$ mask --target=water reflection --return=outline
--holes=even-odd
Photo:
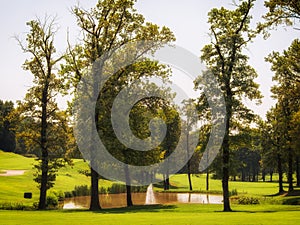
[[[214,204],[221,204],[223,199],[222,195],[214,195],[194,193],[155,193],[154,191],[155,204],[166,204],[187,203],[191,203]],[[125,192],[120,194],[101,194],[100,198],[101,208],[111,208],[126,207],[126,196]],[[63,208],[66,209],[89,208],[90,200],[90,196],[84,196],[80,197],[69,198],[65,200]],[[132,193],[132,200],[135,205],[142,205],[146,204],[146,193]],[[148,204],[154,204],[153,203]]]

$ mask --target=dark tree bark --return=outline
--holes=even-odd
[[[278,169],[279,179],[278,183],[279,181],[279,194],[284,192],[283,185],[283,176],[282,163],[282,159],[281,154],[278,154],[277,157],[277,163]]]
[[[233,71],[229,71],[229,76],[227,77],[225,86],[226,88],[226,95],[225,99],[226,105],[226,126],[225,133],[222,146],[222,151],[223,157],[222,155],[223,169],[222,183],[223,195],[223,211],[227,212],[232,211],[230,206],[229,193],[229,161],[230,155],[229,134],[230,122],[232,115],[232,102],[233,98],[230,86],[230,80],[231,72]],[[232,58],[232,62],[236,61]],[[236,56],[233,53],[234,57]]]
[[[273,170],[271,170],[270,173],[270,182],[273,182]]]
[[[297,183],[297,187],[300,187],[300,165],[298,164],[300,164],[299,160],[300,161],[299,157],[300,159],[299,155],[296,159],[296,175]]]
[[[133,206],[132,198],[131,187],[131,183],[130,176],[128,168],[128,164],[126,164],[124,168],[125,175],[126,179],[126,197],[127,207],[129,207]]]
[[[187,139],[187,161],[188,159],[187,164],[187,170],[188,178],[189,186],[189,190],[191,191],[193,190],[192,186],[191,175],[191,169],[189,152],[189,129],[190,131],[189,126],[189,124],[186,125],[188,125],[186,137]]]
[[[290,148],[288,148],[288,185],[289,183],[288,191],[290,192],[294,190],[293,183],[293,158],[292,149]]]
[[[43,88],[42,95],[42,109],[41,128],[41,132],[40,130],[41,137],[40,144],[42,155],[42,166],[41,168],[42,172],[40,188],[40,193],[38,209],[46,209],[46,197],[47,193],[48,175],[48,169],[49,171],[48,164],[49,162],[47,144],[47,117],[48,93],[49,84],[48,83],[48,79],[46,79],[46,82]],[[47,76],[47,78],[49,78],[51,73],[51,68],[50,66]]]
[[[262,172],[262,179],[264,183],[265,181],[265,169],[263,169]]]
[[[207,169],[206,174],[206,191],[210,190],[209,189],[209,169]]]
[[[191,192],[193,190],[192,185],[191,177],[190,168],[190,162],[189,160],[187,164],[188,170],[188,175],[189,189]]]
[[[101,208],[99,198],[99,189],[98,191],[99,176],[97,172],[91,167],[91,199],[90,206],[89,210],[93,211],[100,210]]]

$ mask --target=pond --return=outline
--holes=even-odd
[[[166,193],[154,192],[149,201],[149,192],[146,193],[132,193],[132,200],[134,205],[157,204],[166,204],[187,203],[191,203],[214,204],[221,204],[224,196],[218,195],[214,195],[195,193]],[[101,194],[100,198],[101,208],[111,208],[126,207],[126,193],[122,193],[120,194]],[[63,209],[89,208],[90,200],[90,196],[84,196],[80,197],[69,198],[65,199]]]

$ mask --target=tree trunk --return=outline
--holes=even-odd
[[[96,159],[95,150],[95,146],[93,146],[96,142],[93,137],[97,135],[92,135],[91,141],[92,145],[90,150],[91,158],[90,166],[91,172],[91,197],[90,206],[89,210],[94,211],[100,210],[101,209],[99,195],[99,175],[97,171],[93,168],[97,168],[98,164],[98,162],[94,159]],[[95,86],[97,82],[94,82],[94,97],[95,96],[98,96],[97,100],[96,105],[94,119],[96,126],[96,131],[100,131],[99,112],[99,104],[100,94],[99,96],[97,95],[100,93],[96,93],[95,90],[97,90],[97,87]]]
[[[296,159],[296,175],[297,183],[297,187],[300,187],[300,165],[298,164],[300,164],[299,160],[300,162],[299,157],[300,159],[299,155]]]
[[[89,210],[93,211],[100,210],[101,208],[99,198],[99,189],[98,191],[99,176],[97,172],[91,167],[91,199],[90,206]]]
[[[186,134],[187,138],[186,136],[187,140],[187,149],[186,147],[187,151],[187,170],[188,178],[189,186],[189,190],[191,191],[193,190],[192,187],[191,174],[190,169],[191,171],[190,166],[191,168],[190,163],[189,148],[189,126],[187,129],[187,136]]]
[[[46,83],[42,93],[42,109],[41,126],[40,135],[41,135],[40,139],[41,141],[40,145],[42,153],[42,157],[41,168],[42,172],[40,188],[40,192],[38,209],[46,209],[46,197],[47,193],[48,173],[48,169],[49,171],[48,165],[49,161],[47,145],[47,113],[48,93],[48,83],[46,80]]]
[[[278,166],[277,164],[278,168],[279,180],[278,183],[279,181],[279,194],[284,192],[283,185],[283,174],[282,165],[282,161],[281,154],[277,154],[277,162]]]
[[[166,172],[166,173],[164,177],[164,190],[169,190],[170,186],[169,179],[169,175],[168,166]],[[168,160],[167,163],[169,163]]]
[[[273,176],[273,171],[271,169],[270,174],[270,182],[273,182],[273,178],[272,180]]]
[[[207,169],[206,174],[206,191],[210,190],[209,189],[209,169]]]
[[[131,183],[130,176],[128,168],[128,167],[127,163],[124,168],[125,175],[126,181],[126,195],[127,207],[129,207],[133,206],[131,191]]]
[[[263,169],[262,172],[262,179],[264,183],[265,181],[265,169]]]
[[[232,211],[230,206],[229,193],[229,156],[230,158],[229,133],[230,123],[232,107],[231,103],[232,101],[232,97],[230,89],[228,88],[227,92],[227,96],[226,103],[227,103],[226,108],[226,128],[222,146],[223,154],[222,158],[223,166],[222,186],[223,192],[223,211],[226,212]],[[230,87],[230,84],[226,86]]]
[[[245,172],[243,168],[242,170],[242,178],[241,178],[244,183],[246,180]]]
[[[223,175],[222,180],[223,198],[223,211],[228,212],[228,211],[232,211],[230,206],[229,193],[229,153],[229,133],[228,131],[224,138],[223,145]]]
[[[289,186],[288,190],[289,192],[294,190],[293,185],[293,157],[292,150],[290,147],[288,150],[288,180]]]
[[[189,186],[189,190],[192,191],[193,190],[192,185],[191,176],[190,169],[188,169],[188,176]],[[189,162],[188,163],[189,165]],[[188,167],[189,167],[189,166],[188,165]]]
[[[166,182],[166,190],[169,190],[170,188],[169,175],[167,175]]]
[[[48,152],[46,151],[45,150],[42,154],[42,174],[41,178],[40,191],[39,202],[38,209],[42,210],[45,209],[46,209],[46,198],[47,192],[48,174]]]

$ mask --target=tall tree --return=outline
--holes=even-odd
[[[207,66],[216,77],[223,93],[225,99],[226,109],[226,122],[225,134],[222,145],[222,168],[223,173],[222,182],[224,204],[224,211],[231,211],[229,199],[229,188],[228,184],[229,178],[230,140],[230,133],[233,129],[237,129],[236,124],[248,124],[253,118],[251,111],[242,103],[242,96],[252,100],[262,98],[258,89],[258,85],[253,81],[257,75],[254,69],[248,65],[248,57],[242,53],[247,45],[256,35],[258,31],[250,29],[250,22],[251,18],[250,11],[253,6],[254,0],[248,0],[240,3],[235,10],[230,10],[223,8],[211,10],[208,15],[209,17],[208,21],[210,24],[211,44],[205,46],[202,50],[202,54],[201,59],[206,62]]]
[[[184,124],[185,126],[185,130],[184,128],[186,139],[186,146],[187,158],[188,160],[186,165],[187,169],[188,180],[189,184],[189,190],[191,191],[193,190],[192,186],[191,173],[191,157],[189,147],[190,149],[190,143],[191,133],[193,129],[197,122],[196,118],[193,114],[195,106],[195,103],[193,99],[188,99],[190,100],[185,101],[182,110],[183,114],[186,118],[186,120]]]
[[[265,59],[272,64],[271,68],[275,73],[273,80],[277,81],[277,84],[273,86],[271,90],[274,95],[272,96],[278,101],[277,104],[279,109],[278,113],[280,113],[281,119],[283,123],[280,129],[285,130],[283,137],[285,141],[285,145],[283,145],[288,154],[288,173],[289,191],[293,191],[293,176],[294,168],[293,168],[295,157],[295,150],[293,144],[298,138],[294,141],[291,132],[294,129],[291,126],[293,118],[293,115],[297,113],[300,109],[299,105],[300,103],[300,62],[299,57],[300,51],[300,41],[297,39],[293,41],[290,47],[281,54],[278,52],[274,52]]]
[[[5,101],[0,100],[0,149],[6,151],[10,152],[14,152],[16,148],[16,144],[14,128],[15,127],[13,123],[11,123],[10,118],[10,113],[14,111],[14,106],[13,102],[9,101]]]
[[[61,56],[56,56],[56,50],[54,46],[54,38],[56,30],[56,27],[53,19],[47,18],[44,22],[38,19],[26,22],[30,29],[26,38],[26,44],[24,44],[18,39],[20,45],[24,53],[29,54],[30,58],[25,61],[23,68],[31,72],[34,78],[33,81],[33,85],[28,91],[23,102],[20,105],[18,110],[22,115],[23,118],[29,117],[33,120],[32,127],[28,127],[27,134],[28,134],[30,138],[38,147],[40,151],[39,160],[40,158],[40,165],[38,166],[41,172],[36,178],[40,185],[40,194],[38,208],[41,209],[46,209],[46,194],[49,187],[49,181],[52,175],[50,166],[51,150],[60,151],[62,150],[58,143],[60,143],[60,137],[56,136],[57,128],[61,129],[59,123],[65,120],[64,115],[58,113],[58,107],[54,99],[61,89],[62,78],[57,75],[56,66],[63,57]]]
[[[111,51],[119,48],[130,42],[141,40],[152,40],[156,42],[149,45],[147,50],[153,50],[164,44],[174,40],[175,39],[171,31],[165,27],[160,28],[156,25],[148,22],[146,23],[143,16],[137,13],[134,8],[135,0],[99,0],[95,7],[90,10],[86,10],[79,7],[74,7],[72,11],[77,20],[77,23],[83,33],[82,44],[75,46],[72,50],[70,47],[69,55],[66,66],[63,69],[64,73],[72,74],[73,80],[75,84],[82,78],[86,71],[98,58],[103,56]],[[91,185],[92,185],[90,210],[97,210],[101,208],[100,206],[98,194],[98,180],[99,176],[95,170],[91,166]],[[98,131],[101,125],[99,118],[99,100],[97,104],[97,108],[95,112],[95,120]],[[127,76],[132,73],[123,71],[125,73],[119,72],[119,77]],[[94,93],[100,98],[99,93]],[[96,79],[102,79],[100,76]],[[137,60],[140,56],[136,56]]]
[[[270,109],[267,114],[267,121],[261,124],[261,131],[262,135],[261,136],[262,140],[261,141],[263,150],[262,159],[264,165],[273,167],[271,166],[275,161],[277,165],[277,171],[279,176],[278,183],[279,188],[278,192],[279,194],[284,192],[283,185],[283,165],[286,160],[286,153],[284,150],[286,143],[284,139],[284,133],[286,132],[285,127],[285,122],[281,114],[282,110],[280,106],[276,105],[277,106]]]

